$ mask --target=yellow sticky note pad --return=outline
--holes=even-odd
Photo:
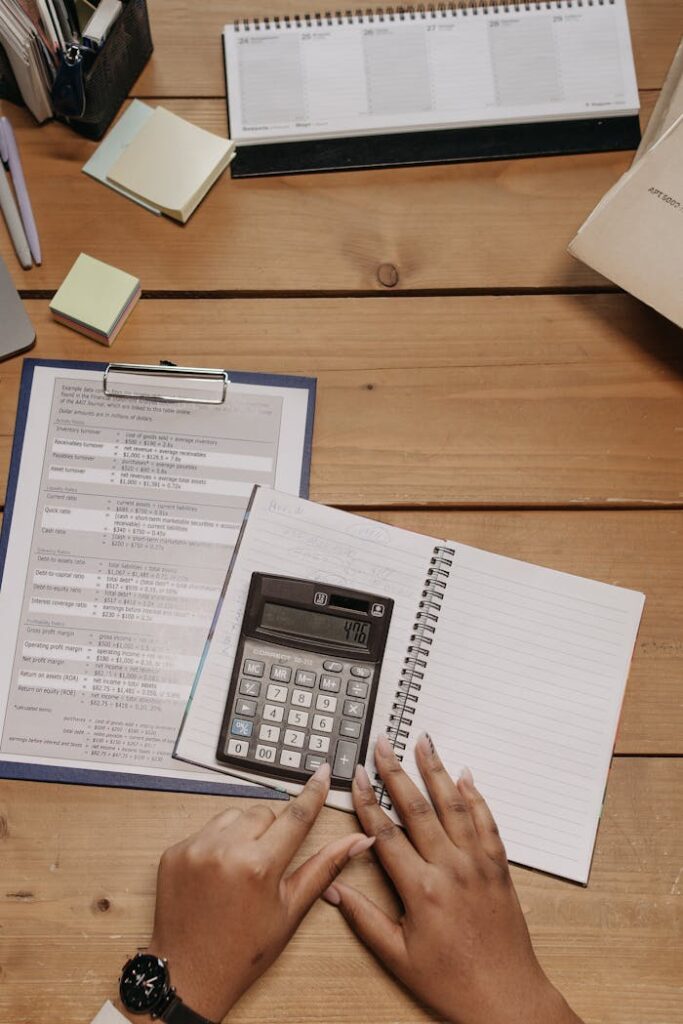
[[[107,173],[107,180],[137,199],[148,203],[184,224],[234,156],[234,144],[183,119],[162,107],[158,107],[142,126]]]
[[[140,296],[140,281],[131,275],[81,252],[50,304],[50,310],[55,319],[95,340],[108,345],[113,341]]]

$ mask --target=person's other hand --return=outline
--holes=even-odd
[[[195,835],[164,852],[159,865],[153,934],[147,952],[168,960],[171,982],[181,999],[196,1012],[213,1021],[221,1021],[241,995],[279,955],[314,902],[349,861],[372,845],[373,840],[358,832],[331,842],[290,874],[287,869],[322,808],[329,789],[330,767],[326,763],[313,775],[297,798],[289,802],[278,816],[264,803],[254,803],[243,811],[233,807],[217,816]]]
[[[426,800],[404,771],[389,742],[382,736],[376,744],[375,762],[390,798],[408,833],[397,827],[380,807],[365,769],[358,767],[353,784],[353,799],[360,822],[368,835],[376,838],[375,849],[403,904],[404,915],[396,922],[352,887],[336,881],[323,896],[338,907],[353,930],[395,976],[442,1017],[457,1024],[582,1024],[542,971],[534,953],[526,924],[510,875],[505,850],[490,810],[466,769],[456,784],[446,771],[429,736],[423,735],[415,746],[416,759],[432,801]]]

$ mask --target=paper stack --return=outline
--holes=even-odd
[[[569,246],[570,253],[683,328],[683,289],[681,285],[681,268],[683,264],[683,44],[677,54],[641,146],[631,167],[601,201],[585,222]]]
[[[635,160],[639,160],[683,114],[683,40],[682,40],[669,70],[658,100],[649,121],[636,154]]]
[[[6,57],[24,101],[36,119],[40,122],[52,117],[50,92],[57,68],[57,59],[54,47],[46,34],[40,19],[36,5],[18,0],[0,0],[0,44],[4,50]]]
[[[94,340],[109,346],[116,337],[140,296],[140,281],[131,275],[82,253],[76,261],[50,304],[50,311],[55,319]]]

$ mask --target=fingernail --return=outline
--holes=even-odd
[[[365,836],[352,845],[352,846],[349,850],[348,855],[349,859],[355,858],[370,848],[375,842],[376,837],[372,836],[372,837]]]
[[[356,767],[354,779],[360,789],[366,790],[371,788],[371,784],[369,776],[364,766],[359,763]]]
[[[376,743],[376,751],[383,757],[395,757],[394,751],[387,737],[383,734],[378,736]]]
[[[421,752],[427,755],[436,755],[436,750],[432,739],[429,733],[423,732],[418,738],[416,746],[419,746]]]
[[[459,781],[463,781],[466,785],[470,786],[474,786],[474,781],[472,773],[470,769],[465,765],[461,770],[459,777]]]
[[[338,890],[334,885],[330,885],[322,894],[322,899],[334,906],[339,906],[342,899]]]
[[[331,768],[329,763],[325,762],[316,769],[311,778],[323,783],[325,783],[329,781],[331,774]]]

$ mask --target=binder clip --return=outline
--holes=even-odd
[[[149,365],[118,363],[110,363],[103,374],[103,390],[106,397],[138,398],[162,402],[186,402],[194,404],[220,405],[225,403],[229,381],[228,373],[221,369],[179,367],[166,362],[162,365]]]

